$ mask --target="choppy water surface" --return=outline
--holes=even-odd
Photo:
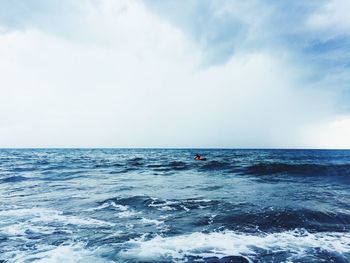
[[[253,262],[350,262],[350,151],[270,150],[127,150],[110,149],[67,150],[0,150],[0,262]],[[193,161],[193,155],[198,152],[207,157],[207,161]]]

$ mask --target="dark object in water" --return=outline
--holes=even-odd
[[[197,153],[194,159],[195,160],[199,160],[203,161],[207,159],[202,157],[198,154]]]

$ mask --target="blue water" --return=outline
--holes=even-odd
[[[296,150],[189,150],[95,149],[41,149],[37,150],[3,149],[0,154],[0,262],[233,262],[350,262],[350,151]],[[198,152],[206,157],[207,161],[194,161],[193,157]]]

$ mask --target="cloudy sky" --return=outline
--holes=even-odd
[[[234,148],[238,147],[269,148],[350,148],[350,30],[350,0],[297,0],[281,1],[259,0],[192,0],[186,1],[168,0],[79,0],[0,0],[0,147],[217,147]]]

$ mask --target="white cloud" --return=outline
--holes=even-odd
[[[299,132],[299,127],[333,115],[332,99],[326,92],[302,87],[299,78],[304,74],[289,63],[287,50],[285,56],[276,57],[268,52],[237,53],[225,64],[204,69],[200,67],[202,51],[177,28],[151,13],[139,1],[109,1],[105,0],[96,5],[85,6],[79,18],[79,25],[84,25],[82,33],[74,38],[64,37],[31,27],[24,31],[12,31],[0,36],[0,71],[2,76],[0,80],[0,127],[1,131],[0,146],[5,147],[294,147],[303,147],[304,134]]]
[[[350,1],[346,0],[330,0],[321,8],[313,13],[309,18],[307,22],[307,26],[311,29],[321,31],[325,36],[323,37],[335,37],[341,35],[350,35],[350,18],[349,14],[350,6]]]

